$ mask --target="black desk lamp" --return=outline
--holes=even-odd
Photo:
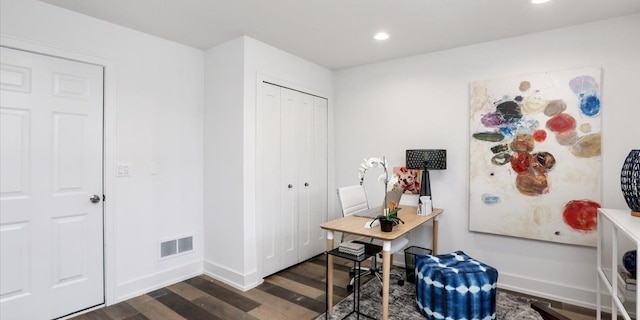
[[[429,170],[442,170],[446,169],[446,150],[442,149],[420,149],[416,150],[406,150],[406,165],[407,169],[422,169],[422,176],[420,190],[420,196],[431,196]]]

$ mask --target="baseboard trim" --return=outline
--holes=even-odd
[[[258,286],[263,283],[263,279],[258,277],[256,271],[245,274],[242,274],[236,271],[209,261],[204,261],[203,266],[204,274],[208,276],[224,283],[234,288],[245,292]]]
[[[583,288],[573,287],[551,282],[505,273],[500,273],[498,279],[498,287],[504,289],[555,301],[565,303],[576,306],[594,310],[596,309],[596,301],[597,293],[593,290]],[[610,296],[608,294],[602,298],[605,299]]]
[[[199,261],[189,263],[159,272],[154,274],[118,284],[116,290],[116,300],[113,304],[124,301],[147,293],[185,280],[203,274],[202,263]]]

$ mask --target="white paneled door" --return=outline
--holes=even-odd
[[[102,173],[103,125],[103,67],[2,47],[0,54],[1,69],[0,83],[0,318],[4,320],[21,319],[54,319],[104,302],[103,241],[103,177]]]
[[[310,258],[323,252],[326,246],[325,234],[319,226],[327,218],[327,153],[328,103],[326,99],[268,83],[263,83],[260,106],[257,111],[257,192],[256,196],[258,221],[260,233],[258,242],[261,247],[262,261],[262,276],[266,276]]]

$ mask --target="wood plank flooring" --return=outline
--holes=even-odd
[[[295,320],[314,319],[325,310],[325,255],[322,254],[314,258],[268,277],[260,286],[246,292],[240,291],[221,282],[204,275],[192,278],[184,281],[114,305],[89,312],[72,318],[74,320],[137,320],[141,319],[162,320],[197,319],[236,319],[257,320],[262,319]],[[352,262],[336,257],[334,267],[334,305],[348,295],[346,287]]]
[[[193,319],[202,320],[231,319],[258,320],[262,319],[293,320],[314,319],[325,311],[325,254],[316,257],[266,278],[263,284],[249,291],[243,292],[207,276],[201,275],[123,302],[86,313],[73,318],[73,320],[176,320]],[[349,295],[345,286],[349,281],[349,271],[352,265],[351,261],[335,257],[334,272],[334,305]],[[552,307],[573,319],[595,319],[595,311],[569,306],[561,303],[549,301]]]

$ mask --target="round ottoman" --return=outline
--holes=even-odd
[[[496,292],[498,272],[495,268],[473,259],[460,250],[449,254],[416,256],[416,301],[418,310],[429,319],[462,320],[483,320],[496,319]]]

